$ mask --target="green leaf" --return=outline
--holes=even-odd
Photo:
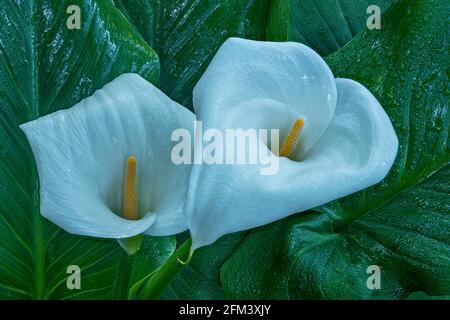
[[[171,0],[167,1],[149,0],[116,0],[117,5],[159,55],[161,64],[161,77],[159,83],[159,88],[176,101],[187,107],[192,109],[192,90],[200,77],[203,73],[219,47],[228,38],[234,36],[263,40],[265,36],[265,24],[269,0],[254,0],[238,1],[216,0],[203,1],[193,0]]]
[[[146,239],[139,254],[131,262],[115,240],[101,240],[75,236],[68,234],[41,217],[39,211],[39,186],[34,160],[27,142],[18,125],[52,112],[72,106],[124,72],[135,72],[155,83],[159,73],[158,58],[154,52],[115,7],[111,0],[70,0],[65,1],[35,0],[24,1],[0,0],[0,215],[0,298],[34,298],[38,299],[99,298],[125,297],[127,288],[150,272],[175,249],[173,239]],[[81,269],[81,290],[69,290],[66,285],[67,269],[71,265],[78,265]],[[66,26],[68,5],[78,5],[81,9],[81,29],[69,30]]]
[[[314,49],[322,55],[327,55],[341,48],[362,30],[366,27],[367,19],[372,15],[367,13],[367,8],[371,5],[378,5],[383,13],[395,0],[281,0],[275,0],[271,2],[270,12],[267,21],[267,40],[276,41],[294,41],[303,43]]]
[[[45,267],[47,275],[54,275],[48,278],[47,290],[49,294],[44,298],[55,299],[128,299],[133,298],[136,291],[145,279],[165,261],[175,250],[176,242],[173,237],[144,237],[140,250],[135,255],[130,256],[119,246],[115,240],[105,240],[91,239],[71,235],[61,230],[57,239],[51,241],[46,251],[47,256],[54,257]],[[81,266],[81,290],[68,290],[66,284],[67,275],[66,271],[68,264]]]
[[[159,71],[157,58],[148,43],[160,54],[162,74],[159,86],[171,97],[191,108],[191,90],[222,42],[231,36],[261,39],[303,41],[323,55],[336,51],[365,27],[368,4],[380,4],[382,11],[395,1],[272,0],[259,0],[237,1],[200,1],[114,0],[122,13],[115,9],[111,0],[37,1],[0,0],[0,227],[0,298],[131,298],[145,278],[173,252],[175,245],[173,238],[147,238],[138,254],[130,259],[114,241],[92,239],[70,235],[40,217],[38,207],[38,183],[32,155],[18,125],[45,114],[71,106],[123,72],[136,72],[156,83]],[[390,298],[417,297],[410,292],[425,291],[429,296],[449,295],[449,239],[449,197],[448,138],[449,118],[448,5],[441,1],[410,0],[398,3],[382,18],[382,30],[366,31],[329,59],[336,75],[353,78],[366,84],[382,102],[393,121],[401,143],[400,153],[391,175],[381,185],[318,209],[323,213],[310,213],[284,220],[249,233],[226,236],[215,244],[197,251],[191,263],[183,270],[164,294],[164,298],[282,297],[297,298]],[[79,4],[82,9],[82,30],[67,30],[65,9],[71,4]],[[381,265],[382,290],[369,291],[366,286],[368,263]],[[78,264],[82,270],[82,290],[67,290],[67,265]]]
[[[352,78],[365,84],[378,98],[392,120],[400,142],[399,154],[389,176],[381,184],[319,208],[322,213],[306,213],[252,232],[221,268],[221,278],[227,298],[325,298],[334,299],[405,298],[413,291],[423,291],[432,296],[450,294],[450,241],[448,234],[450,227],[450,154],[448,145],[450,121],[449,102],[449,86],[450,62],[448,58],[450,33],[449,23],[450,3],[443,1],[412,1],[401,1],[388,10],[381,30],[367,31],[354,38],[349,44],[328,59],[336,76]],[[381,267],[381,290],[367,289],[367,268],[370,264]]]
[[[161,299],[201,299],[199,300],[211,299],[215,300],[220,299],[224,299],[224,292],[220,282],[219,271],[220,266],[223,264],[244,238],[245,234],[243,232],[225,236],[218,240],[212,245],[196,250],[190,263],[183,268],[177,277],[165,291]]]
[[[347,226],[346,231],[336,232],[333,228],[333,220],[324,214],[316,213],[305,214],[266,227],[251,233],[222,268],[221,275],[227,297],[253,299],[269,298],[286,299],[381,299],[406,298],[411,291],[422,290],[435,295],[448,294],[450,282],[448,271],[450,264],[450,248],[448,240],[448,231],[450,227],[450,220],[447,215],[450,205],[448,182],[450,175],[450,166],[431,179],[404,192],[394,201],[389,204],[364,215]],[[372,265],[378,265],[381,269],[381,290],[371,290],[367,288],[367,268]],[[424,194],[435,196],[419,205],[420,199]],[[446,194],[446,202],[440,198]]]

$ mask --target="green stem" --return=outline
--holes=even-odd
[[[150,278],[143,286],[138,295],[138,299],[158,299],[166,288],[177,275],[180,271],[189,261],[191,257],[192,253],[190,250],[192,241],[189,237],[181,246],[177,248],[175,252],[158,268]]]

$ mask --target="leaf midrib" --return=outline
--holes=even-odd
[[[35,165],[31,164],[32,168],[30,183],[32,213],[32,241],[33,281],[33,294],[32,298],[37,299],[43,299],[45,290],[45,250],[43,240],[43,228],[39,208],[36,204],[39,196],[38,192],[39,188],[38,176]],[[30,72],[30,76],[29,80],[31,97],[30,105],[31,113],[28,120],[39,118],[39,100],[38,87],[39,83],[38,64],[38,51],[35,45],[37,32],[35,23],[32,21],[37,18],[36,0],[29,1],[29,17],[31,21],[29,21],[29,34],[27,38],[29,49]]]

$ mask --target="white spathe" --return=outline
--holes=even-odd
[[[40,206],[41,214],[62,228],[71,233],[96,237],[119,238],[131,237],[138,234],[161,235],[176,234],[187,229],[185,218],[182,211],[185,200],[190,170],[190,165],[177,166],[171,162],[171,135],[174,129],[183,128],[192,131],[195,116],[190,111],[173,101],[153,85],[136,74],[123,74],[89,97],[67,110],[59,111],[21,125],[31,145],[38,169],[40,184]],[[143,219],[133,221],[122,218],[124,173],[126,161],[129,156],[135,156],[137,160],[137,195],[138,213]]]
[[[279,128],[281,137],[285,136],[297,118],[302,118],[306,122],[293,161],[283,157],[279,159],[279,172],[274,175],[260,175],[261,164],[251,165],[193,165],[185,208],[189,228],[193,239],[193,249],[210,244],[223,235],[264,225],[292,214],[310,209],[360,190],[377,183],[385,177],[391,168],[397,152],[398,140],[389,118],[374,96],[363,86],[352,80],[334,78],[329,68],[320,56],[303,44],[287,42],[282,43],[262,42],[232,38],[223,44],[194,90],[194,106],[198,119],[203,121],[203,129],[252,128]]]

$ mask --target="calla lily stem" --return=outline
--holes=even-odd
[[[161,295],[166,287],[168,286],[181,270],[185,266],[188,264],[192,254],[191,247],[192,239],[188,238],[184,243],[180,245],[170,257],[158,268],[144,285],[138,294],[137,298],[143,300],[158,299]]]

